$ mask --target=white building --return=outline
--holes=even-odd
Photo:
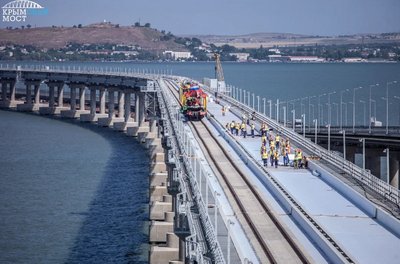
[[[361,58],[355,57],[353,58],[345,58],[341,61],[348,63],[361,62],[365,62],[366,60]]]
[[[238,61],[242,62],[247,61],[250,54],[248,53],[230,53],[230,56],[234,56],[236,57]]]
[[[179,59],[188,59],[192,57],[192,56],[191,52],[181,51],[165,51],[164,50],[163,55],[170,59],[178,60]]]
[[[320,58],[316,56],[291,56],[289,57],[291,62],[324,62],[325,60],[324,58]]]
[[[280,50],[276,48],[271,48],[273,49],[269,49],[268,51],[276,54],[281,54]]]

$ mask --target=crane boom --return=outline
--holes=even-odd
[[[220,59],[220,54],[216,53],[214,53],[215,65],[215,77],[217,80],[218,81],[224,81],[224,76],[222,67]]]

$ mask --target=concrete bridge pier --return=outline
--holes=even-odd
[[[123,121],[115,121],[113,125],[113,128],[118,131],[126,131],[131,128],[137,126],[137,122],[134,121],[131,116],[131,91],[129,91],[125,90],[123,95],[124,101],[123,105],[124,107],[124,117]],[[119,107],[119,116],[120,116],[122,105],[120,102]],[[119,100],[122,100],[122,96],[120,96]]]
[[[79,118],[81,114],[87,114],[90,112],[85,110],[84,109],[84,102],[85,104],[84,97],[84,85],[82,84],[78,84],[72,83],[68,85],[70,89],[70,109],[68,110],[61,110],[61,116],[67,118]],[[79,89],[80,110],[77,110],[76,103],[76,90]],[[54,89],[53,92],[54,94]]]
[[[111,88],[108,88],[108,117],[102,117],[98,119],[98,124],[99,126],[108,127],[112,127],[115,121],[116,122],[124,122],[124,118],[123,117],[119,117],[117,118],[115,114],[115,89]],[[122,103],[122,109],[123,107],[123,101]],[[120,92],[118,95],[119,95],[120,98]]]
[[[17,101],[15,99],[16,89],[15,85],[16,81],[14,80],[1,80],[2,92],[0,104],[0,108],[16,108],[18,104],[20,104],[23,102]],[[9,91],[9,98],[8,95],[8,89]]]
[[[25,82],[26,88],[26,100],[25,104],[20,104],[17,106],[17,110],[20,111],[27,112],[38,111],[40,108],[40,81],[27,81]],[[32,85],[34,89],[34,102],[32,99]]]
[[[80,121],[85,122],[97,122],[99,118],[103,118],[107,117],[107,114],[105,114],[105,101],[104,97],[105,95],[105,91],[103,87],[93,87],[91,88],[90,89],[90,113],[88,114],[81,114],[80,117]],[[96,113],[97,105],[97,90],[99,90],[100,108],[100,113]]]
[[[64,110],[68,110],[68,108],[63,106],[63,96],[64,88],[63,90],[64,82],[48,82],[47,85],[49,89],[49,100],[48,106],[44,106],[39,108],[39,113],[42,115],[50,115],[59,114]],[[57,87],[57,105],[56,107],[55,96],[55,90]]]
[[[149,132],[149,123],[145,121],[145,107],[146,109],[145,93],[143,92],[136,92],[135,95],[135,121],[137,122],[137,126],[128,129],[127,134],[131,136],[138,137],[140,142],[145,142],[147,136]]]
[[[389,173],[390,177],[389,181],[390,185],[391,185],[396,188],[399,189],[399,179],[400,161],[400,156],[398,152],[397,152],[390,155],[391,156],[389,161],[390,167]]]

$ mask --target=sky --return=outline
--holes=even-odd
[[[400,0],[258,0],[203,0],[199,1],[191,0],[104,0],[33,0],[37,3],[48,9],[48,14],[39,16],[28,16],[26,23],[14,23],[1,21],[0,27],[15,26],[30,24],[37,27],[42,26],[60,25],[69,26],[81,24],[85,25],[106,20],[121,25],[131,25],[139,21],[143,24],[149,22],[153,28],[169,31],[176,35],[195,34],[238,35],[242,34],[263,32],[292,33],[314,35],[341,35],[363,33],[377,33],[400,32]],[[3,6],[11,0],[0,0],[0,5]]]

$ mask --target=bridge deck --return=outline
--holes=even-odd
[[[290,167],[279,166],[278,168],[267,168],[268,172],[274,176],[284,187],[297,202],[322,226],[346,252],[351,258],[360,263],[396,263],[400,257],[400,239],[379,224],[360,209],[353,203],[344,197],[319,177],[313,175],[311,171],[302,169],[296,170]],[[261,142],[260,137],[256,136],[255,138],[248,137],[245,139],[242,137],[235,137],[253,157],[261,163],[260,150]],[[229,111],[224,117],[221,112],[221,106],[211,101],[208,106],[209,111],[214,115],[221,124],[225,125],[233,120],[239,121],[239,118]],[[295,234],[299,235],[294,225],[287,218],[287,223]],[[298,239],[304,243],[305,248],[311,249],[305,240],[308,240],[300,236]],[[264,188],[266,196],[271,201],[267,190]],[[275,207],[277,213],[282,213],[282,211]],[[311,254],[315,257],[316,255],[311,250]]]

